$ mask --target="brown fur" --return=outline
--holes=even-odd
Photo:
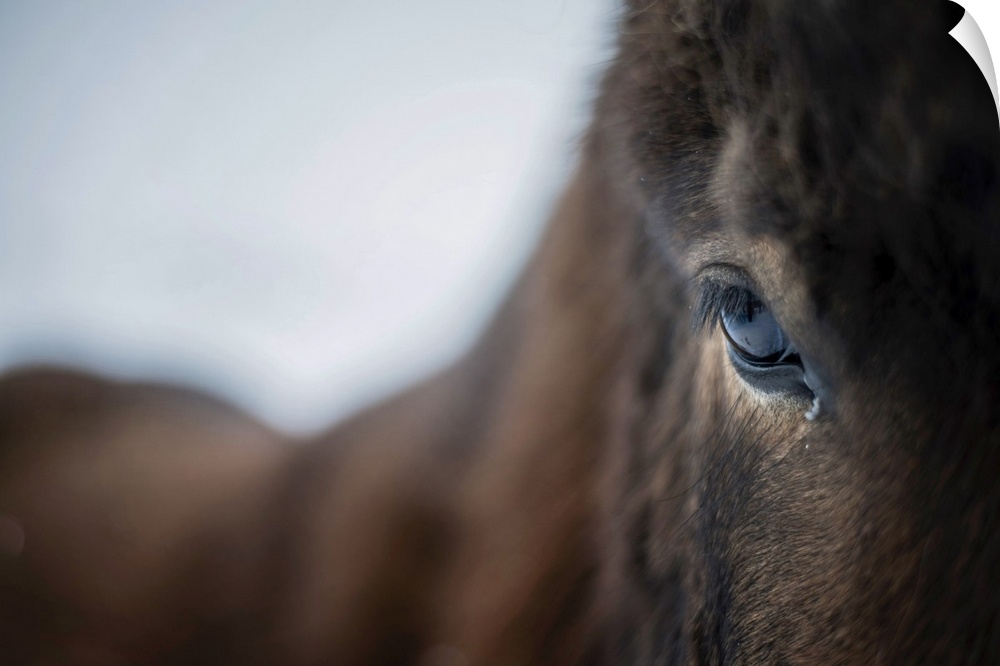
[[[289,442],[225,406],[178,390],[115,384],[59,371],[22,372],[0,383],[0,648],[13,663],[567,664],[672,663],[1000,663],[1000,485],[1000,347],[1000,199],[997,181],[1000,135],[990,92],[969,57],[947,35],[946,14],[935,2],[635,0],[621,18],[618,56],[604,80],[581,164],[532,263],[475,351],[450,371],[309,441]],[[809,391],[768,393],[736,374],[715,318],[691,316],[708,282],[745,282],[766,302],[806,359]],[[820,419],[804,419],[813,396],[821,398]]]

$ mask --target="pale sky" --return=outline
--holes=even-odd
[[[482,3],[459,0],[217,2],[5,1],[0,7],[0,366],[48,360],[91,368],[113,376],[163,378],[208,388],[283,428],[316,428],[445,364],[470,344],[529,253],[570,170],[597,78],[607,57],[616,0],[511,0]]]

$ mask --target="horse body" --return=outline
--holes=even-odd
[[[991,93],[969,57],[947,36],[947,11],[895,1],[815,3],[674,0],[629,6],[620,25],[619,54],[605,78],[579,168],[531,264],[475,350],[451,370],[311,440],[291,443],[225,406],[180,391],[114,384],[61,372],[27,372],[0,383],[0,576],[0,642],[23,663],[738,663],[992,663],[1000,660],[999,420],[1000,358],[996,343],[1000,311],[1000,199],[995,181],[1000,138]]]

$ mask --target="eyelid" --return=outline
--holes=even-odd
[[[736,286],[745,288],[757,294],[757,286],[745,270],[734,265],[722,262],[714,262],[700,267],[693,276],[693,280],[700,282],[711,281],[719,281],[729,283],[730,286]]]

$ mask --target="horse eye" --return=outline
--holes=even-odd
[[[722,329],[731,347],[744,361],[757,366],[766,366],[798,363],[799,359],[792,345],[772,314],[760,300],[751,296],[731,311],[725,309],[721,314]]]

